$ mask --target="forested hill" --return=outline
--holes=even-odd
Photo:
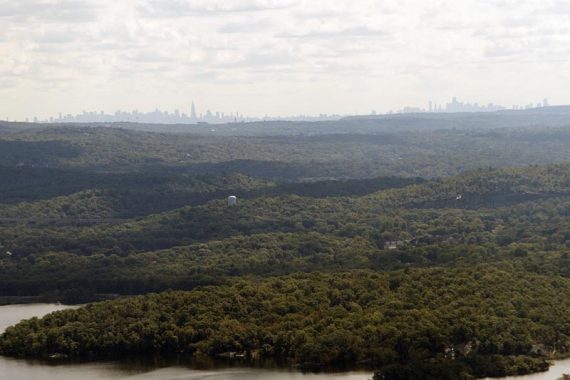
[[[390,207],[424,207],[437,208],[441,207],[462,208],[479,208],[503,206],[527,200],[534,200],[557,196],[570,196],[570,163],[543,167],[538,166],[523,168],[492,170],[478,170],[458,176],[450,177],[414,186],[407,187],[402,190],[379,192],[363,198],[365,202],[375,201]]]
[[[510,125],[475,127],[478,115],[454,115],[430,120],[419,114],[414,128],[397,126],[408,116],[382,120],[353,120],[312,125],[315,133],[297,134],[297,124],[277,123],[221,127],[224,131],[180,131],[163,129],[161,133],[103,126],[0,125],[0,292],[0,302],[12,302],[20,296],[33,296],[36,301],[88,302],[111,297],[128,297],[22,323],[0,338],[0,354],[35,357],[57,354],[88,358],[154,353],[216,355],[233,351],[250,359],[264,357],[317,366],[333,363],[350,365],[367,364],[378,370],[378,379],[417,378],[417,373],[430,373],[433,379],[469,379],[473,376],[519,374],[545,369],[554,353],[568,354],[567,301],[570,297],[570,130],[556,114],[556,123],[530,127]],[[227,196],[237,195],[237,206],[228,207]]]
[[[224,197],[204,204],[126,220],[103,220],[99,223],[71,223],[60,215],[51,215],[58,209],[56,201],[41,201],[11,208],[40,215],[45,211],[48,219],[7,223],[0,231],[3,252],[11,252],[0,261],[0,285],[4,295],[66,294],[72,289],[82,289],[71,294],[116,293],[131,294],[175,288],[189,289],[198,284],[218,283],[237,276],[286,274],[297,271],[334,270],[341,268],[368,268],[391,270],[406,266],[430,266],[468,261],[472,262],[514,260],[539,272],[570,274],[563,251],[567,249],[570,230],[570,165],[475,171],[459,176],[379,191],[368,195],[331,197],[259,194],[249,199],[239,199],[237,208],[228,208]],[[101,198],[94,195],[86,198],[73,196],[66,199],[65,211],[69,213],[84,207],[91,212],[99,210]],[[284,188],[294,193],[292,183]]]
[[[564,353],[570,349],[569,323],[570,280],[530,274],[508,265],[497,267],[479,265],[471,268],[406,270],[389,273],[351,272],[303,274],[264,280],[240,280],[229,286],[201,288],[190,292],[169,292],[95,304],[78,309],[55,312],[41,319],[34,318],[7,329],[0,339],[0,353],[13,356],[38,357],[53,355],[89,358],[115,358],[132,354],[220,355],[233,353],[251,358],[275,358],[307,366],[364,364],[378,369],[380,378],[399,379],[402,373],[429,365],[438,369],[442,377],[429,377],[436,379],[468,379],[475,377],[521,374],[546,369],[548,364],[536,354],[545,351]]]
[[[477,168],[519,166],[570,162],[570,153],[567,148],[570,141],[570,130],[569,126],[553,128],[542,127],[491,129],[427,129],[411,132],[404,130],[372,130],[365,133],[350,130],[346,132],[311,135],[289,134],[287,128],[274,130],[275,134],[263,136],[226,136],[214,134],[200,135],[195,134],[153,133],[98,126],[38,126],[33,129],[26,129],[4,134],[0,127],[0,167],[21,168],[78,169],[83,172],[126,172],[167,169],[184,174],[226,175],[239,173],[258,178],[283,181],[295,181],[345,179],[359,179],[390,176],[432,178],[453,175]]]

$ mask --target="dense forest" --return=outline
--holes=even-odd
[[[22,296],[69,303],[83,303],[108,298],[118,298],[20,323],[0,337],[0,354],[38,358],[61,353],[67,357],[95,359],[142,354],[223,356],[231,353],[249,361],[269,359],[310,368],[359,365],[377,370],[376,379],[414,379],[421,373],[432,379],[462,379],[534,372],[546,369],[554,356],[570,354],[570,296],[570,131],[561,112],[553,115],[528,114],[526,119],[517,114],[396,117],[362,119],[354,118],[328,123],[262,123],[210,126],[94,125],[0,124],[0,282],[0,302],[12,302]],[[238,206],[228,208],[226,196],[237,195]]]
[[[403,270],[386,273],[360,271],[295,275],[264,280],[241,279],[231,285],[202,288],[189,292],[168,292],[93,304],[79,309],[56,312],[42,319],[33,319],[7,329],[0,343],[0,353],[19,356],[67,355],[71,357],[107,358],[142,353],[171,354],[220,355],[231,353],[248,357],[274,357],[305,365],[343,365],[357,362],[379,368],[388,374],[396,367],[434,359],[443,363],[454,361],[466,376],[497,376],[543,369],[548,365],[537,353],[544,351],[565,353],[569,349],[570,317],[567,311],[569,306],[570,279],[534,275],[510,265],[476,265],[468,268]]]
[[[0,281],[3,295],[39,294],[73,289],[74,295],[80,289],[98,293],[115,293],[128,294],[176,288],[190,289],[197,284],[219,281],[227,276],[285,274],[299,270],[306,271],[334,269],[344,267],[386,269],[396,269],[404,265],[430,266],[465,260],[500,260],[518,253],[513,259],[525,262],[541,257],[546,261],[538,267],[550,267],[549,261],[559,257],[568,247],[570,202],[570,170],[568,165],[517,169],[483,170],[455,177],[350,197],[345,196],[318,198],[292,195],[241,200],[237,208],[228,208],[223,199],[130,220],[103,220],[102,224],[69,225],[63,218],[60,226],[56,214],[45,224],[28,222],[4,225],[0,233],[4,251],[12,253],[0,261]],[[43,200],[27,206],[39,214],[44,209],[57,212],[57,206],[46,207]],[[569,271],[564,265],[554,269],[562,274]],[[96,198],[90,198],[96,206]]]
[[[365,178],[392,176],[433,178],[458,174],[464,171],[485,167],[501,167],[568,162],[570,158],[567,146],[570,141],[570,127],[473,129],[468,128],[412,130],[414,131],[369,127],[358,134],[356,129],[347,129],[340,133],[328,133],[326,128],[306,129],[304,134],[286,135],[287,129],[276,129],[274,135],[260,136],[246,136],[238,134],[232,136],[160,133],[145,132],[98,126],[53,126],[25,129],[15,133],[3,133],[0,124],[0,167],[79,169],[83,172],[130,172],[140,169],[159,168],[195,175],[240,173],[246,175],[283,181]]]

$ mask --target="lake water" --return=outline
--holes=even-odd
[[[72,380],[119,379],[142,380],[312,380],[367,380],[372,377],[371,373],[359,372],[311,374],[304,374],[294,370],[235,367],[208,369],[196,369],[189,365],[146,362],[137,361],[70,364],[59,364],[15,359],[0,357],[0,380]],[[0,331],[24,319],[36,316],[40,317],[54,311],[67,308],[69,306],[45,304],[35,304],[33,305],[16,305],[0,306]],[[547,372],[539,374],[503,378],[502,380],[554,380],[566,373],[570,373],[570,359],[559,361]]]
[[[550,367],[549,371],[541,373],[522,376],[518,376],[506,377],[498,379],[497,378],[484,380],[556,380],[560,378],[564,374],[570,374],[570,359],[555,361],[554,364]]]

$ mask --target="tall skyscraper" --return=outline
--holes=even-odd
[[[192,120],[197,120],[196,108],[195,107],[194,101],[192,101],[191,110],[191,114],[190,116]]]

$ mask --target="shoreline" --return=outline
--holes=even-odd
[[[76,302],[69,302],[65,300],[65,297],[57,297],[50,295],[19,296],[0,296],[0,306],[20,305],[37,304],[53,304],[71,306],[83,305],[90,303],[117,299],[124,297],[130,297],[130,295],[124,295],[108,293],[100,293],[98,294],[94,294]]]
[[[0,296],[0,306],[19,305],[31,304],[42,303],[54,303],[50,300],[43,296]]]

